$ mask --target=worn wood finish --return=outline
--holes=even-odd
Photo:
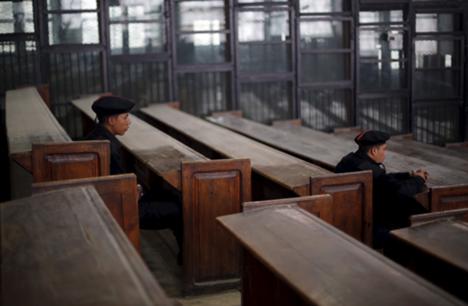
[[[457,209],[442,211],[428,213],[415,215],[411,215],[410,220],[411,226],[413,226],[432,221],[436,220],[445,219],[450,219],[463,220],[468,223],[468,208],[463,208],[461,209]]]
[[[250,139],[191,115],[168,107],[164,105],[152,105],[152,106],[140,109],[151,121],[159,127],[165,129],[174,136],[186,141],[193,145],[193,143],[201,144],[222,156],[226,158],[249,158],[251,161],[252,169],[258,174],[277,184],[281,188],[294,191],[297,195],[308,195],[309,189],[309,177],[330,174],[330,171],[303,161],[259,143]]]
[[[258,209],[269,208],[273,206],[287,206],[296,205],[310,213],[315,215],[326,222],[333,225],[333,197],[328,194],[321,194],[323,195],[306,196],[302,197],[279,199],[275,200],[271,200],[248,202],[243,203],[243,211],[248,211]]]
[[[310,188],[311,186],[311,194],[329,194],[333,196],[333,220],[332,224],[346,233],[368,245],[372,245],[372,226],[373,222],[372,189],[372,171],[366,171],[338,174],[334,176],[316,177],[311,179]]]
[[[255,305],[379,305],[440,305],[462,304],[460,301],[389,260],[311,214],[298,207],[273,207],[269,209],[261,209],[217,218],[222,224],[241,243],[245,250],[245,268],[243,272],[242,305],[246,306]]]
[[[32,174],[34,182],[40,182],[78,178],[93,177],[110,174],[110,152],[109,141],[105,140],[87,141],[64,143],[32,144]]]
[[[156,175],[171,186],[174,191],[180,193],[183,202],[185,238],[184,243],[184,249],[185,293],[193,293],[220,287],[230,287],[238,285],[237,256],[232,247],[232,242],[221,234],[215,226],[215,217],[224,214],[240,211],[242,201],[250,200],[250,168],[247,161],[210,161],[205,157],[151,126],[134,116],[131,116],[132,124],[125,135],[117,137],[129,153],[134,156],[135,160],[131,162],[139,179],[146,183],[149,188],[154,188],[152,176]],[[94,116],[91,107],[92,103],[98,96],[85,98],[73,101],[74,105],[84,113],[90,120]]]
[[[45,305],[49,306],[60,305],[175,305],[166,296],[163,291],[110,214],[94,188],[89,186],[44,193],[0,205],[1,247],[2,305]]]
[[[180,163],[186,161],[194,161],[207,160],[207,158],[164,133],[148,124],[135,116],[130,115],[131,125],[127,132],[122,136],[116,136],[121,143],[137,160],[137,169],[135,169],[139,178],[149,181],[150,172],[155,173],[177,190],[181,190],[181,171]],[[100,95],[94,95],[72,101],[73,105],[86,115],[89,120],[93,120],[95,115],[91,108],[92,104]]]
[[[335,175],[320,176],[313,176],[311,179],[311,185],[310,194],[319,194],[328,193],[333,196],[334,208],[333,224],[352,236],[370,245],[372,240],[372,174],[370,171]],[[330,168],[334,168],[329,163],[321,161],[321,158],[328,158],[337,152],[331,152],[324,146],[320,147],[311,142],[274,128],[249,120],[227,114],[217,114],[219,115],[207,118],[209,120],[219,125],[284,151],[305,159],[316,164]],[[311,158],[311,151],[315,152]],[[322,141],[326,141],[323,136]]]
[[[250,160],[223,160],[208,162],[183,162],[182,167],[182,182],[184,229],[184,261],[185,289],[187,293],[207,287],[228,287],[237,286],[239,282],[239,248],[236,242],[227,233],[219,230],[219,226],[216,221],[216,217],[241,211],[241,204],[246,201],[250,201],[251,190],[250,181]]]
[[[116,221],[120,226],[130,241],[138,251],[140,247],[139,214],[138,203],[137,180],[135,174],[121,174],[123,175],[104,176],[92,178],[87,178],[66,180],[38,183],[33,184],[32,188],[33,194],[73,187],[90,185],[94,186],[100,196]]]
[[[468,302],[468,292],[467,288],[468,280],[468,223],[459,220],[443,218],[442,219],[392,231],[390,243],[386,247],[385,251],[388,256],[446,290]]]
[[[5,108],[6,131],[8,146],[8,150],[10,157],[10,193],[12,198],[17,198],[27,196],[31,194],[31,189],[30,187],[32,180],[29,170],[30,170],[31,161],[27,160],[31,151],[32,143],[45,142],[71,142],[70,138],[53,115],[35,87],[28,87],[19,89],[6,91]]]

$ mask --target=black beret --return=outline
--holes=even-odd
[[[354,140],[359,146],[363,146],[376,145],[384,144],[390,137],[391,136],[387,133],[379,131],[370,130],[368,131],[364,131],[357,135]]]
[[[127,99],[121,97],[113,96],[102,96],[93,103],[92,108],[98,117],[105,117],[129,112],[135,104],[131,101]]]

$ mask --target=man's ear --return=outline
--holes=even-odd
[[[110,116],[108,117],[107,117],[106,121],[108,125],[112,125],[111,126],[115,124],[116,118],[116,116]]]

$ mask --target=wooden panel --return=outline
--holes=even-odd
[[[109,175],[110,169],[110,154],[109,141],[105,140],[100,140],[96,141],[84,141],[68,143],[33,144],[32,151],[32,173],[34,182],[42,182],[47,181],[91,177],[105,175]]]
[[[394,260],[424,277],[449,292],[468,302],[468,293],[467,289],[468,279],[468,223],[459,220],[442,218],[431,222],[427,222],[406,228],[395,230],[391,232],[391,238],[385,248],[385,253]]]
[[[430,199],[431,211],[439,211],[456,209],[461,208],[468,208],[468,185],[460,185],[458,186],[432,187],[430,193]]]
[[[250,200],[251,195],[250,184],[251,175],[250,164],[249,160],[221,160],[208,162],[183,162],[182,167],[182,184],[184,224],[184,256],[185,290],[189,292],[203,287],[232,285],[238,283],[239,273],[239,252],[237,244],[224,232],[219,230],[219,226],[216,222],[216,217],[241,211],[241,203]]]
[[[297,207],[274,206],[268,209],[259,209],[217,218],[221,223],[242,245],[249,255],[256,258],[257,262],[247,260],[243,276],[242,305],[359,305],[441,305],[462,304],[460,301],[415,275],[313,215]],[[285,294],[285,299],[281,296],[275,299],[278,286]],[[257,273],[263,269],[269,270],[271,274]],[[258,265],[264,266],[257,270]],[[278,281],[278,285],[271,284]]]
[[[313,214],[330,224],[333,224],[333,199],[331,195],[327,194],[323,194],[321,195],[308,196],[293,198],[287,198],[283,199],[262,201],[248,202],[243,203],[243,211],[247,211],[251,210],[264,208],[268,208],[272,206],[291,205],[296,205],[309,212]]]
[[[372,171],[364,171],[340,174],[329,176],[311,178],[311,195],[327,193],[333,196],[333,225],[355,238],[369,245],[372,245],[372,222],[373,218],[372,207]]]
[[[15,306],[36,305],[56,306],[61,305],[120,305],[175,305],[166,296],[142,260],[128,241],[93,187],[79,187],[44,193],[15,201],[0,204],[1,246],[1,275],[2,283],[1,304]]]
[[[33,193],[37,193],[79,186],[93,185],[116,221],[122,229],[136,249],[140,250],[139,212],[138,205],[138,194],[136,186],[137,182],[135,174],[121,174],[123,175],[104,176],[93,178],[87,178],[38,183],[33,184],[32,189]]]

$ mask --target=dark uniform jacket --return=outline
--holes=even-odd
[[[120,174],[126,172],[123,170],[121,158],[121,146],[119,142],[114,135],[107,130],[102,124],[97,124],[93,131],[85,138],[88,140],[110,140],[110,149],[111,153],[110,160],[111,158],[110,171],[111,175]]]
[[[414,195],[425,190],[425,182],[420,176],[411,176],[409,172],[393,173],[387,173],[383,164],[376,163],[364,152],[359,151],[351,153],[343,157],[336,167],[336,172],[339,173],[366,170],[372,170],[373,176],[373,200],[374,224],[383,226],[388,229],[392,229],[407,226],[409,216],[413,214],[422,213],[427,211],[414,199]]]

